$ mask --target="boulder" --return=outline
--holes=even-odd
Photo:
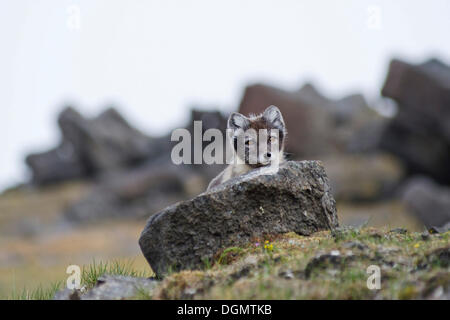
[[[84,161],[87,168],[95,172],[99,172],[132,165],[143,161],[149,157],[152,149],[151,139],[133,127],[113,108],[109,108],[93,119],[87,119],[78,114],[74,109],[67,108],[60,114],[59,123],[64,138],[72,142],[78,152]]]
[[[232,179],[190,200],[177,203],[150,217],[139,239],[141,250],[152,268],[157,275],[162,276],[170,270],[178,270],[200,267],[220,249],[230,246],[238,246],[249,242],[255,237],[260,237],[266,234],[278,234],[292,231],[302,235],[309,235],[317,231],[333,229],[338,226],[338,221],[335,202],[330,192],[329,182],[322,164],[318,161],[304,161],[298,162],[290,161],[283,164],[276,173],[267,171],[267,168],[256,169],[244,175]]]
[[[437,60],[431,60],[422,64],[414,65],[395,59],[390,62],[388,73],[382,90],[382,94],[395,100],[398,105],[398,112],[394,119],[388,124],[382,135],[380,147],[396,155],[405,162],[411,174],[425,174],[430,176],[439,183],[450,184],[450,124],[450,67]]]
[[[427,177],[415,176],[407,181],[403,187],[402,198],[404,203],[411,211],[427,228],[434,227],[440,227],[444,226],[450,222],[450,188],[448,187],[440,186]]]
[[[25,159],[26,164],[31,168],[33,183],[41,185],[76,179],[83,177],[87,175],[87,170],[82,161],[79,154],[75,152],[73,144],[65,139],[58,147],[45,152],[28,155]]]
[[[62,136],[60,145],[54,149],[43,153],[31,154],[26,158],[26,162],[32,170],[34,183],[40,185],[89,176],[94,176],[104,172],[116,170],[120,168],[134,166],[147,160],[159,154],[159,150],[162,143],[143,134],[131,126],[114,108],[109,108],[93,119],[88,119],[69,106],[59,114],[58,122]]]

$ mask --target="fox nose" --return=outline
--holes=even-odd
[[[269,151],[267,154],[266,152],[266,157],[269,158],[271,158],[271,154]]]

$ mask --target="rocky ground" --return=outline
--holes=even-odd
[[[244,245],[225,248],[216,252],[213,260],[198,269],[171,273],[162,280],[111,274],[101,277],[96,281],[90,280],[85,283],[89,289],[83,293],[78,292],[60,291],[55,298],[63,299],[260,299],[450,299],[450,259],[449,232],[437,234],[411,232],[400,228],[391,230],[375,228],[341,228],[332,232],[328,231],[316,233],[310,236],[300,236],[294,233],[289,233],[271,237],[256,238]],[[367,283],[372,273],[367,270],[370,265],[380,267],[380,289],[369,289]]]

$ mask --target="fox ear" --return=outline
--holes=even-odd
[[[280,111],[276,106],[272,105],[271,105],[264,111],[263,116],[266,120],[267,121],[280,130],[284,130],[285,129],[285,125],[284,120]]]
[[[244,130],[248,127],[249,121],[246,117],[239,113],[234,112],[234,113],[231,114],[228,120],[228,129],[236,130],[240,128]]]

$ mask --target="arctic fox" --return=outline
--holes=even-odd
[[[231,164],[216,177],[211,181],[207,189],[208,190],[232,178],[246,173],[255,168],[268,167],[274,164],[278,165],[284,162],[284,142],[286,138],[287,132],[283,118],[280,111],[277,107],[272,105],[259,115],[251,115],[247,117],[239,113],[235,113],[231,114],[228,120],[228,127],[227,132],[234,151]]]

